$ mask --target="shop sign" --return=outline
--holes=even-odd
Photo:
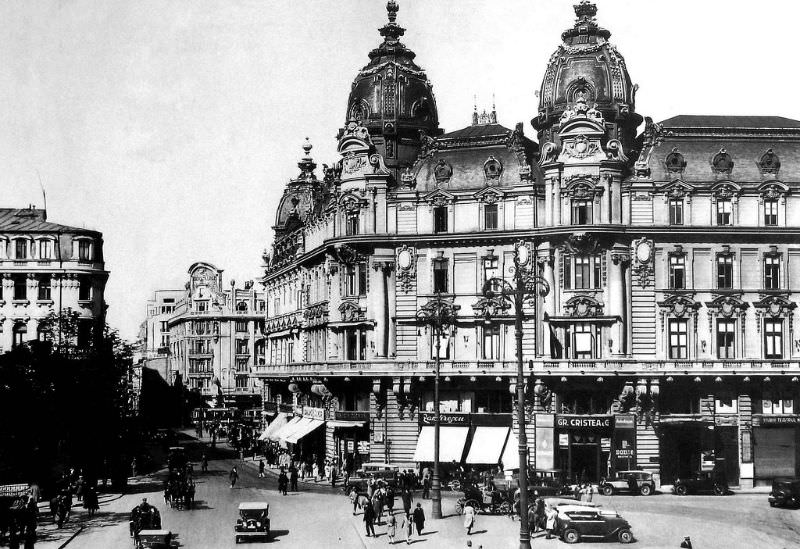
[[[370,411],[355,411],[336,410],[334,413],[334,420],[351,421],[363,421],[365,422],[370,420]]]
[[[560,433],[559,436],[559,447],[562,448],[568,448],[569,446],[569,435],[566,433]]]
[[[612,416],[594,416],[572,415],[556,415],[556,427],[562,429],[607,429],[612,427]]]
[[[733,416],[717,415],[715,418],[715,426],[735,426],[738,424],[737,417]]]
[[[754,415],[752,419],[753,421],[753,426],[757,427],[762,426],[793,426],[800,425],[800,415],[788,416]]]
[[[310,407],[306,406],[302,408],[302,416],[308,418],[324,421],[325,419],[325,412],[324,408]]]
[[[470,426],[469,418],[469,414],[449,413],[440,413],[440,426]],[[419,414],[419,420],[421,425],[435,425],[435,412],[425,412]]]
[[[20,496],[26,493],[29,488],[29,484],[9,484],[5,485],[0,485],[0,496],[15,497]]]
[[[358,444],[358,453],[361,454],[369,454],[369,442],[367,441],[359,441]]]
[[[346,440],[346,452],[349,453],[353,453],[354,449],[354,441],[353,439],[350,439]]]
[[[506,426],[510,427],[512,424],[512,414],[492,413],[476,413],[474,414],[470,414],[469,421],[472,426]]]
[[[615,426],[616,429],[635,429],[635,416],[632,414],[621,414],[614,416]]]

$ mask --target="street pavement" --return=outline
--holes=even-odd
[[[278,494],[274,473],[263,479],[258,479],[256,462],[236,460],[228,449],[220,448],[210,461],[208,474],[197,473],[196,509],[189,511],[171,510],[164,504],[161,489],[164,472],[136,479],[126,495],[103,495],[98,516],[86,520],[84,509],[78,509],[68,527],[59,531],[45,521],[36,547],[59,548],[66,542],[68,548],[108,548],[129,547],[133,544],[128,535],[128,513],[144,496],[161,511],[164,527],[177,533],[181,548],[235,548],[234,531],[238,503],[245,501],[265,501],[269,502],[273,539],[271,543],[251,543],[246,546],[272,546],[303,549],[332,547],[365,548],[387,546],[386,526],[376,525],[377,538],[365,537],[362,515],[353,516],[351,504],[338,487],[334,490],[326,484],[301,484],[298,492],[283,496]],[[631,524],[639,548],[677,548],[685,536],[691,536],[695,549],[767,547],[773,549],[800,547],[800,510],[769,508],[765,494],[739,494],[729,496],[676,496],[665,494],[650,496],[596,496],[597,502],[622,514]],[[470,539],[473,549],[517,549],[519,523],[506,517],[479,515],[472,536],[466,536],[460,517],[453,514],[458,493],[445,492],[443,499],[444,520],[428,520],[422,537],[414,536],[413,545],[420,549],[465,549]],[[562,546],[563,542],[536,534],[532,547]],[[233,489],[229,488],[228,472],[235,463],[241,476]],[[190,457],[199,459],[199,448],[195,443],[190,449]],[[430,500],[421,500],[426,514],[430,518]],[[406,545],[398,529],[398,545]]]

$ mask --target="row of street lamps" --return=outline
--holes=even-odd
[[[527,486],[527,442],[524,400],[525,396],[525,378],[522,349],[523,325],[526,315],[524,308],[526,302],[530,303],[533,309],[532,319],[536,319],[536,295],[546,296],[550,290],[549,285],[545,279],[537,275],[531,263],[531,249],[527,243],[520,241],[515,245],[512,271],[513,283],[498,277],[487,279],[483,287],[483,298],[479,305],[486,320],[503,315],[510,308],[514,308],[517,369],[517,400],[519,469],[520,517],[520,549],[530,549],[530,535],[527,518],[528,501]],[[431,492],[433,519],[442,518],[441,499],[441,486],[439,474],[440,418],[440,399],[439,394],[441,337],[456,328],[457,314],[460,307],[438,293],[430,300],[415,315],[421,323],[431,327],[435,341],[434,432],[434,459]]]

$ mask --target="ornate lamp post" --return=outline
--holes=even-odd
[[[431,491],[432,507],[432,519],[442,519],[441,498],[441,489],[439,477],[440,431],[440,398],[439,394],[440,376],[440,361],[441,339],[443,335],[451,330],[455,331],[457,312],[461,307],[444,298],[439,291],[436,296],[426,303],[416,314],[420,322],[432,328],[435,339],[435,371],[434,404],[435,421],[434,430],[434,462]]]
[[[544,296],[550,292],[549,283],[542,277],[537,275],[529,265],[531,261],[531,251],[527,243],[520,241],[515,246],[513,274],[513,284],[502,278],[490,278],[484,283],[483,292],[485,298],[481,304],[484,316],[487,320],[504,312],[514,306],[517,367],[517,410],[519,430],[519,477],[520,499],[520,549],[530,549],[530,535],[527,519],[528,506],[527,487],[527,443],[524,401],[525,385],[522,348],[523,322],[525,318],[524,305],[526,301],[530,301],[533,307],[532,319],[536,320],[536,291],[539,286],[539,295]]]

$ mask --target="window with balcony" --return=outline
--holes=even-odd
[[[26,260],[28,257],[28,241],[22,238],[15,240],[15,256],[14,256],[16,260]]]
[[[778,360],[783,358],[783,319],[768,319],[764,321],[764,358]]]
[[[686,285],[685,256],[681,254],[674,254],[669,256],[669,288],[678,290],[685,289]]]
[[[717,358],[722,359],[730,359],[735,358],[735,331],[736,323],[734,320],[720,319],[717,323],[716,342],[717,340]]]
[[[596,327],[588,323],[577,323],[570,326],[567,331],[568,340],[571,352],[567,354],[572,358],[579,360],[591,359],[595,357],[596,337]]]
[[[203,359],[189,359],[189,373],[212,373],[211,359],[205,358]]]
[[[433,208],[434,233],[444,233],[448,232],[448,210],[447,206],[437,206]]]
[[[484,228],[487,230],[491,230],[498,229],[498,204],[484,204]]]
[[[448,264],[447,260],[433,260],[433,293],[448,293]]]
[[[684,199],[671,199],[669,202],[669,225],[683,225],[684,221]]]
[[[590,200],[576,199],[572,201],[572,207],[571,211],[572,213],[571,222],[575,225],[586,225],[592,223],[592,203]]]
[[[249,339],[236,339],[236,354],[249,354]]]
[[[728,199],[718,199],[716,205],[716,218],[718,226],[728,226],[732,225],[732,202]]]
[[[483,326],[482,357],[484,359],[500,359],[500,324],[491,324]]]
[[[345,266],[345,292],[346,296],[361,296],[366,295],[367,287],[367,268],[366,263],[356,263]]]
[[[484,282],[488,281],[492,279],[496,279],[500,277],[499,264],[499,258],[496,256],[488,256],[483,259],[484,277]],[[491,291],[498,292],[500,291],[500,282],[496,280],[490,286]]]
[[[726,254],[717,256],[717,285],[718,289],[731,289],[733,282],[733,259],[732,255]]]
[[[360,218],[358,210],[353,212],[347,212],[345,219],[345,234],[349,236],[359,234],[359,220]]]
[[[366,329],[362,327],[346,328],[344,332],[345,354],[346,360],[366,360]]]
[[[688,322],[686,319],[670,319],[668,325],[669,331],[668,335],[669,339],[669,359],[688,359],[688,332],[687,328]]]
[[[51,277],[48,275],[43,275],[39,278],[38,293],[38,300],[43,301],[47,301],[51,300],[52,295],[51,288]]]
[[[49,260],[53,258],[53,241],[49,239],[43,239],[38,241],[38,254],[39,260],[45,261]]]
[[[764,289],[780,289],[780,256],[774,255],[770,256],[765,256],[764,261]]]
[[[79,260],[81,262],[91,262],[93,258],[92,257],[92,245],[91,241],[85,240],[80,240],[78,244]]]
[[[27,300],[27,277],[24,275],[16,275],[13,277],[14,287],[14,300]]]
[[[81,301],[87,301],[92,299],[92,294],[91,279],[84,277],[79,280],[79,294],[78,299]]]
[[[764,226],[778,226],[778,201],[774,199],[765,199],[764,202]]]

